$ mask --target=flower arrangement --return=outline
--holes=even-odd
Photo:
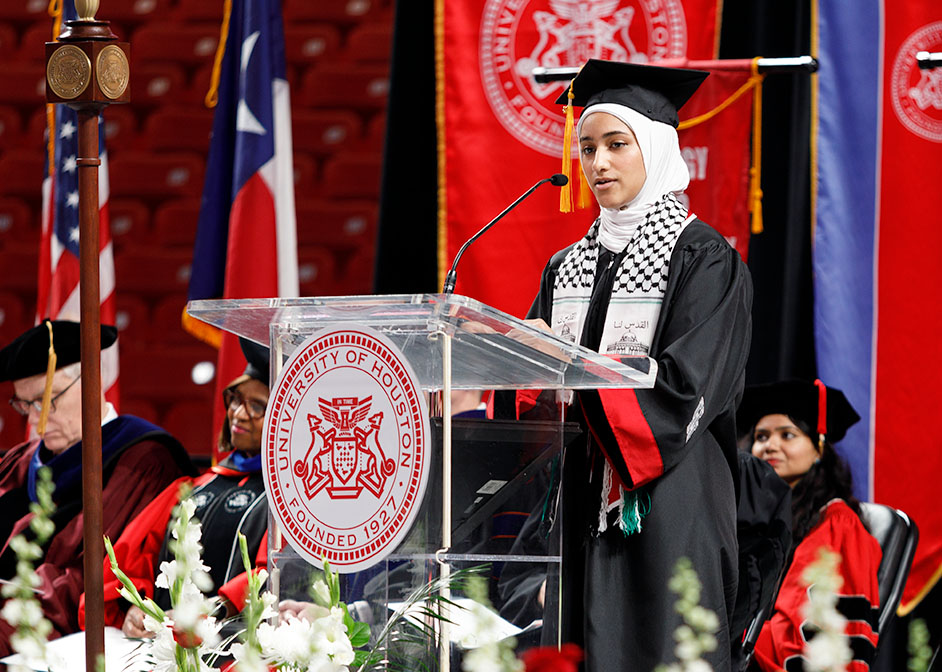
[[[823,547],[819,550],[818,559],[807,568],[802,575],[802,580],[808,587],[809,599],[804,608],[803,615],[808,623],[817,629],[817,633],[806,642],[804,654],[807,670],[819,672],[844,672],[852,659],[852,653],[845,632],[847,619],[837,611],[838,592],[844,582],[838,570],[841,558],[838,554]]]
[[[186,497],[187,491],[181,488],[181,499],[173,513],[170,548],[175,560],[161,563],[155,585],[169,590],[172,614],[161,609],[152,599],[142,597],[134,585],[118,566],[111,541],[105,536],[105,545],[114,575],[122,582],[121,596],[144,613],[144,628],[155,635],[148,646],[147,657],[156,672],[207,672],[212,669],[211,663],[225,651],[216,648],[220,643],[219,631],[222,624],[212,615],[220,605],[219,598],[207,598],[202,591],[211,588],[208,569],[202,562],[201,528],[199,521],[193,518],[196,506],[194,502]]]
[[[43,660],[51,670],[62,667],[62,661],[50,660],[46,647],[48,635],[52,632],[52,625],[43,615],[42,608],[36,596],[41,583],[34,571],[34,565],[43,555],[43,546],[56,530],[51,518],[57,508],[51,497],[55,488],[49,467],[43,467],[38,471],[37,500],[29,506],[33,515],[29,525],[35,537],[31,542],[22,534],[16,536],[9,542],[17,557],[16,574],[14,579],[1,588],[5,602],[0,615],[17,630],[11,637],[11,647],[31,664],[18,666],[22,670],[32,670],[37,663]]]
[[[346,672],[351,664],[361,666],[368,652],[353,650],[367,644],[370,636],[368,625],[353,621],[345,604],[340,601],[339,578],[325,559],[323,577],[315,580],[311,589],[313,602],[304,605],[297,613],[283,612],[281,621],[276,627],[266,621],[277,615],[274,609],[276,598],[271,592],[261,592],[268,575],[264,569],[252,572],[245,537],[239,534],[239,542],[244,566],[249,575],[247,601],[243,614],[245,624],[240,643],[233,644],[230,651],[240,672],[262,672],[269,669],[283,670],[287,672]]]
[[[702,659],[702,655],[718,648],[715,634],[719,627],[719,622],[715,612],[700,606],[701,584],[697,574],[688,558],[679,558],[667,587],[679,596],[674,609],[682,616],[683,622],[675,631],[674,637],[677,642],[675,653],[679,662],[657,666],[656,672],[707,672],[713,668]]]
[[[909,657],[907,668],[910,672],[925,672],[929,669],[933,653],[930,643],[930,634],[924,619],[916,618],[910,622],[908,630],[908,648]]]

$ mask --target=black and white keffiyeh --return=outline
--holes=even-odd
[[[688,223],[694,219],[673,193],[667,193],[650,211],[629,242],[614,281],[599,348],[601,354],[648,357],[666,289],[670,261],[678,239]],[[600,244],[598,238],[599,222],[597,219],[583,239],[573,246],[558,268],[555,280],[552,310],[552,326],[554,333],[573,342],[580,342],[592,293],[599,255]],[[613,475],[610,464],[606,460],[598,531],[602,533],[608,527],[608,514],[618,508],[618,525],[627,533],[640,531],[641,513],[637,496],[620,488],[612,492]]]

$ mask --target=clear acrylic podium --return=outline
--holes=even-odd
[[[341,576],[342,600],[350,605],[355,619],[369,622],[374,638],[379,637],[393,612],[412,594],[432,582],[476,568],[487,581],[489,598],[507,633],[518,637],[518,651],[536,644],[560,644],[558,630],[560,602],[561,539],[557,505],[562,461],[567,445],[585,446],[578,424],[566,419],[566,396],[579,389],[653,387],[657,364],[647,357],[606,357],[557,337],[474,300],[458,295],[416,295],[191,301],[186,310],[193,317],[271,348],[271,386],[274,390],[282,363],[313,333],[364,326],[383,334],[399,349],[417,376],[429,410],[431,469],[423,501],[407,535],[395,550],[371,568]],[[429,669],[460,670],[461,648],[449,643],[461,622],[461,610],[454,610],[451,624],[433,619],[429,621],[440,634],[440,645],[409,630],[413,622],[406,618],[392,633],[369,645],[384,648],[388,659],[425,664]],[[270,517],[268,558],[273,591],[282,599],[308,600],[309,583],[318,570],[296,553]],[[495,418],[476,412],[452,414],[453,395],[493,391]],[[516,391],[534,390],[522,412],[517,420]],[[442,591],[445,597],[460,603],[462,590],[456,582]]]

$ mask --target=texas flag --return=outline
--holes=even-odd
[[[218,96],[189,287],[189,299],[225,299],[298,296],[296,235],[289,91],[285,73],[284,40],[280,3],[275,0],[233,0],[219,79]],[[221,389],[242,372],[245,362],[235,336],[208,331],[205,324],[183,318],[192,333],[219,346],[216,406],[214,428],[220,428],[223,416]]]

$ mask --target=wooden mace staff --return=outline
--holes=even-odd
[[[78,157],[80,291],[82,387],[82,453],[84,544],[84,585],[86,597],[86,670],[91,672],[104,652],[104,627],[101,424],[99,233],[98,169],[100,165],[98,120],[100,112],[110,103],[129,103],[129,44],[118,42],[107,22],[94,19],[99,5],[98,0],[74,0],[79,19],[65,22],[57,42],[46,42],[46,102],[65,104],[76,110],[78,118]]]

